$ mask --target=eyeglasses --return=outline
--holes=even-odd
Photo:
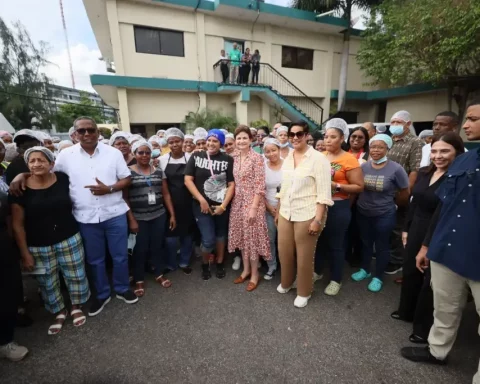
[[[75,132],[80,135],[85,135],[87,131],[88,133],[88,134],[92,135],[96,133],[96,128],[81,128],[75,131]]]
[[[227,143],[223,146],[226,147],[230,147],[234,145],[233,143]]]
[[[365,140],[364,136],[360,135],[352,135],[350,138],[353,140]]]
[[[151,152],[149,151],[138,151],[135,153],[141,156],[145,156],[144,155],[150,156],[151,154]]]
[[[257,134],[258,139],[259,138],[263,138],[268,136],[265,134]]]
[[[288,137],[292,139],[295,137],[299,138],[297,139],[301,139],[306,136],[304,135],[307,134],[303,131],[298,131],[300,132],[290,132],[288,133]]]

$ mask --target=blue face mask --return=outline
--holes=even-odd
[[[403,134],[404,130],[404,126],[400,125],[392,125],[389,127],[389,131],[390,131],[392,135],[397,136],[399,136]]]
[[[153,158],[156,158],[160,156],[161,152],[160,149],[154,149],[151,154],[152,159]]]
[[[387,157],[386,155],[380,159],[376,160],[373,160],[372,158],[372,162],[378,165],[379,164],[381,164],[387,161]]]

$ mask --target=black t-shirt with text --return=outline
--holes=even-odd
[[[228,183],[234,181],[233,170],[233,158],[225,153],[219,152],[214,155],[210,155],[210,162],[206,151],[194,152],[188,162],[185,171],[185,175],[194,177],[194,181],[197,189],[207,201],[209,205],[218,205],[223,202],[225,195],[225,191]],[[212,171],[214,176],[212,178]]]

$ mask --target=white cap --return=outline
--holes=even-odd
[[[395,113],[390,120],[391,121],[394,119],[398,119],[407,122],[411,121],[411,116],[409,112],[405,110],[402,110]]]
[[[340,118],[335,118],[328,120],[326,124],[325,130],[332,128],[335,128],[340,130],[343,132],[345,143],[348,139],[349,135],[349,130],[346,121]]]

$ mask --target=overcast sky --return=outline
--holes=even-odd
[[[0,1],[0,16],[9,24],[19,20],[26,28],[35,42],[42,40],[48,43],[50,47],[48,59],[52,64],[46,70],[47,75],[51,77],[56,84],[71,87],[71,82],[67,54],[62,25],[59,0],[17,0],[13,1]],[[83,5],[82,0],[63,0],[65,17],[67,26],[76,87],[88,91],[94,91],[90,85],[89,74],[95,74],[106,73],[105,63],[99,60],[101,56],[91,27]],[[289,4],[291,0],[267,0],[268,3],[285,6]]]

